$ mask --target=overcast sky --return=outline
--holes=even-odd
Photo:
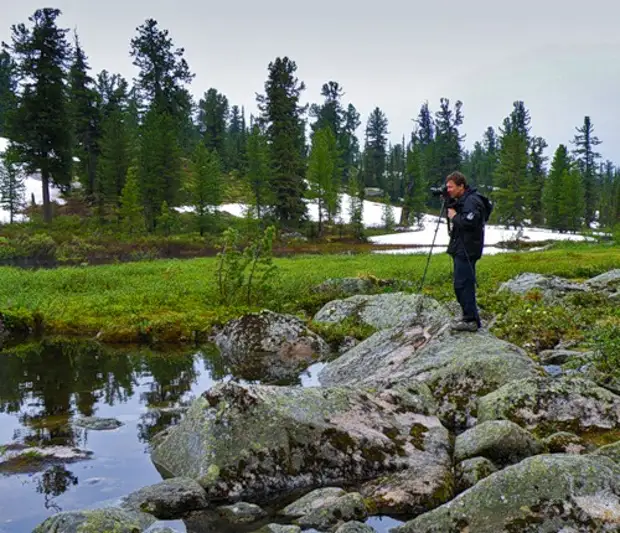
[[[196,77],[190,90],[198,98],[211,86],[226,94],[231,104],[245,105],[247,113],[256,112],[255,93],[263,91],[269,61],[286,54],[298,64],[298,77],[306,83],[305,101],[319,101],[321,84],[331,79],[339,82],[345,91],[344,101],[355,104],[365,125],[369,112],[377,105],[387,114],[392,141],[399,141],[403,134],[409,135],[421,104],[427,99],[432,110],[437,110],[440,97],[463,101],[465,144],[470,148],[489,125],[497,127],[512,108],[512,102],[521,98],[532,113],[532,133],[548,139],[550,157],[559,143],[569,143],[585,114],[590,115],[597,134],[603,142],[598,151],[620,165],[620,30],[620,3],[616,0],[535,0],[505,1],[495,0],[424,0],[384,0],[379,2],[344,0],[316,0],[305,2],[278,0],[104,0],[58,0],[50,5],[63,11],[60,24],[77,30],[95,73],[104,68],[131,78],[137,73],[129,55],[129,43],[139,25],[150,17],[169,30],[175,44],[186,49],[186,58]],[[9,40],[11,23],[23,22],[43,4],[30,0],[0,0],[0,40]]]

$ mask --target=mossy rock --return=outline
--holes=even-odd
[[[34,529],[32,533],[140,533],[146,529],[155,522],[155,518],[147,514],[112,507],[110,508],[82,511],[61,512],[49,518]]]
[[[597,455],[609,457],[617,463],[620,464],[620,439],[619,441],[602,447],[592,453],[592,455]]]
[[[498,470],[496,466],[488,459],[484,457],[476,457],[462,461],[457,464],[455,469],[456,485],[457,492],[460,493],[470,488],[475,485],[481,480],[487,477]]]
[[[448,503],[405,524],[391,530],[391,533],[441,533],[469,531],[479,533],[554,532],[567,528],[574,528],[578,531],[616,531],[620,518],[620,466],[607,457],[568,455],[537,455],[490,475]]]

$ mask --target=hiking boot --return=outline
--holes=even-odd
[[[451,326],[452,331],[459,331],[476,332],[479,328],[479,327],[476,321],[469,321],[459,320],[452,323]]]

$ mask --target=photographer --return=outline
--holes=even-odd
[[[447,252],[453,257],[454,273],[454,292],[463,312],[462,318],[456,321],[452,326],[452,330],[475,332],[481,327],[481,323],[476,302],[476,262],[481,258],[484,244],[484,232],[485,224],[488,220],[492,209],[492,205],[487,198],[477,193],[476,189],[468,186],[465,176],[459,172],[454,172],[446,177],[446,192],[450,199],[447,203],[448,208],[447,215],[452,224]]]

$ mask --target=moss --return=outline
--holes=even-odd
[[[345,453],[354,450],[356,444],[353,438],[347,433],[343,431],[339,430],[335,428],[328,428],[324,433],[324,435],[328,440],[336,449]]]
[[[425,447],[424,442],[426,433],[428,432],[428,428],[421,424],[416,423],[412,425],[409,433],[411,437],[410,441],[415,448],[421,451],[425,451]]]

